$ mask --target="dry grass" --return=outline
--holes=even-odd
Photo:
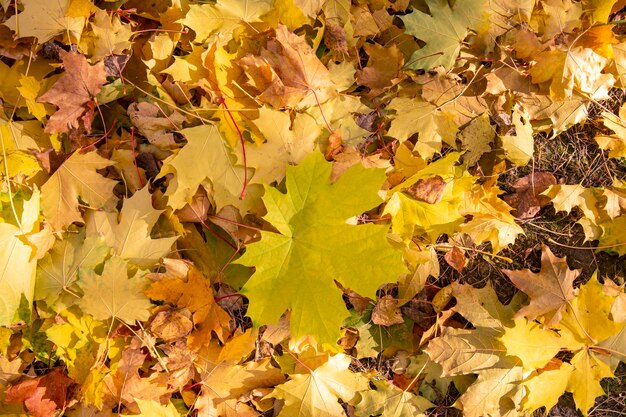
[[[600,279],[609,278],[621,284],[626,276],[626,257],[613,256],[593,249],[597,242],[586,242],[582,227],[575,222],[582,216],[576,209],[570,214],[563,212],[557,213],[549,203],[532,219],[520,223],[526,235],[518,237],[514,245],[499,254],[512,259],[512,263],[478,253],[468,252],[469,264],[460,274],[448,265],[441,256],[442,274],[436,285],[444,285],[453,281],[467,282],[480,287],[490,282],[503,303],[510,301],[516,290],[502,269],[517,269],[528,268],[536,272],[540,270],[541,248],[542,244],[548,245],[557,256],[566,257],[570,269],[580,269],[580,274],[574,285],[585,283],[596,270]],[[599,118],[602,111],[609,110],[615,113],[626,100],[626,94],[621,90],[613,90],[611,100],[590,107],[588,123],[577,125],[552,140],[544,135],[535,138],[535,155],[533,161],[525,167],[514,168],[501,175],[499,185],[505,192],[513,192],[511,185],[519,178],[536,171],[550,171],[561,184],[581,184],[586,187],[600,187],[610,185],[614,178],[626,179],[626,159],[608,159],[606,152],[599,148],[594,139],[598,133],[607,133]],[[596,417],[626,417],[626,365],[622,363],[616,373],[616,379],[603,380],[603,386],[608,395],[599,398],[588,415]],[[580,416],[570,394],[565,394],[548,415],[553,416]],[[456,415],[443,406],[436,415]],[[536,416],[545,415],[545,410],[537,410]],[[489,252],[489,246],[477,248]]]

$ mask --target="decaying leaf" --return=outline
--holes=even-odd
[[[541,194],[545,191],[552,185],[556,185],[556,179],[553,174],[546,172],[535,172],[519,179],[512,185],[515,193],[510,195],[504,196],[504,200],[516,210],[516,217],[523,219],[533,218],[539,211],[544,206],[550,202],[550,198]]]

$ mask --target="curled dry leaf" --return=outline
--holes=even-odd
[[[446,185],[445,179],[437,175],[433,177],[420,180],[406,190],[407,193],[417,200],[431,204],[435,204],[441,201]]]
[[[400,309],[398,300],[389,295],[386,295],[379,299],[376,305],[372,311],[372,320],[375,324],[385,326],[390,326],[394,324],[399,324],[404,322],[404,320]]]
[[[465,250],[461,249],[454,245],[451,250],[447,252],[444,256],[444,258],[448,264],[460,273],[461,273],[467,264],[467,260],[465,257]]]

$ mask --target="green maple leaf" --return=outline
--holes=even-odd
[[[341,291],[335,286],[335,280],[365,296],[374,297],[377,289],[383,283],[396,281],[397,276],[405,270],[400,254],[385,241],[389,226],[370,224],[356,226],[347,224],[346,220],[378,205],[381,201],[377,193],[385,178],[384,170],[366,169],[359,165],[352,167],[335,183],[330,182],[331,166],[319,152],[313,152],[297,167],[287,166],[286,195],[273,188],[267,187],[263,200],[268,212],[264,218],[280,232],[261,232],[261,240],[248,246],[247,252],[236,262],[244,265],[256,267],[256,271],[241,291],[250,299],[249,314],[256,325],[277,322],[286,309],[291,308],[291,332],[294,337],[312,335],[321,343],[335,344],[339,336],[342,321],[348,314],[342,300]]]
[[[416,70],[421,69],[428,70],[439,65],[449,69],[453,64],[460,51],[461,44],[469,33],[469,29],[478,26],[483,19],[485,0],[467,0],[455,2],[453,8],[449,5],[447,0],[428,0],[426,2],[430,10],[430,15],[416,10],[401,18],[406,28],[406,32],[427,43],[424,47],[413,53],[405,67]]]
[[[80,277],[79,284],[84,293],[83,297],[78,302],[79,307],[85,312],[92,315],[97,320],[106,320],[112,318],[117,318],[131,325],[135,320],[146,321],[150,316],[149,310],[151,306],[150,301],[143,292],[148,283],[143,277],[144,273],[140,270],[132,277],[128,279],[128,262],[118,257],[114,256],[105,263],[102,275],[98,275],[92,270],[84,270],[79,273]]]

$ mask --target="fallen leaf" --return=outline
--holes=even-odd
[[[4,24],[16,33],[16,38],[27,37],[36,37],[39,43],[42,44],[48,41],[57,35],[66,34],[75,41],[79,40],[85,24],[85,16],[69,17],[71,0],[60,0],[52,2],[41,2],[37,0],[20,0],[24,10],[11,19],[7,20]]]
[[[557,258],[552,252],[548,246],[542,245],[541,270],[538,274],[526,269],[520,271],[504,270],[515,286],[526,293],[530,299],[530,303],[518,311],[516,318],[526,317],[531,320],[538,318],[542,318],[545,327],[550,327],[558,323],[562,318],[562,313],[565,308],[574,297],[573,282],[580,273],[580,270],[569,270],[565,258]]]
[[[26,408],[31,412],[34,417],[54,417],[56,409],[64,409],[69,399],[70,389],[75,383],[63,373],[62,368],[54,368],[53,370],[42,376],[20,382],[10,387],[6,393],[5,401],[9,403],[23,402]]]
[[[152,230],[163,210],[155,210],[152,206],[152,197],[149,190],[149,186],[145,186],[131,197],[125,200],[118,218],[117,213],[108,213],[100,211],[93,213],[87,220],[87,237],[100,236],[113,250],[116,255],[142,268],[150,268],[160,259],[170,252],[172,246],[179,236],[152,239]]]
[[[101,276],[92,270],[83,270],[80,274],[79,285],[84,294],[77,304],[85,311],[98,320],[106,320],[112,318],[116,318],[132,325],[136,320],[144,321],[149,318],[151,305],[148,298],[144,296],[143,291],[148,284],[144,277],[145,272],[137,271],[132,277],[128,278],[128,262],[118,257],[113,257],[106,261]]]
[[[465,256],[465,251],[456,246],[453,246],[450,251],[446,252],[444,258],[448,264],[454,268],[454,269],[459,272],[460,274],[467,264],[467,260]]]
[[[389,295],[385,295],[378,300],[372,311],[372,322],[378,325],[389,326],[396,324],[403,323],[404,319],[401,312],[398,300]]]
[[[114,163],[98,155],[96,151],[83,154],[76,152],[71,155],[48,180],[42,187],[42,212],[55,231],[61,230],[74,222],[83,223],[83,218],[79,210],[80,204],[79,199],[96,209],[113,210],[118,200],[113,192],[116,182],[99,174],[97,170],[106,168]]]
[[[95,103],[93,99],[101,90],[106,81],[106,72],[102,61],[94,65],[89,65],[84,55],[62,51],[60,55],[62,59],[65,72],[47,92],[39,97],[38,101],[51,103],[60,107],[49,119],[45,129],[45,133],[66,133],[81,126],[78,118],[82,117],[84,129],[90,133]]]
[[[516,193],[502,197],[504,201],[516,210],[516,217],[522,219],[530,219],[536,216],[540,209],[549,203],[551,199],[541,193],[545,191],[552,185],[556,185],[556,179],[552,173],[537,171],[518,179],[512,186]]]
[[[335,417],[344,415],[343,409],[338,400],[350,403],[356,398],[359,391],[364,391],[368,389],[368,382],[366,378],[349,370],[350,358],[342,354],[338,354],[329,358],[328,362],[307,374],[293,374],[288,382],[276,386],[268,397],[280,399],[286,401],[278,417],[284,417],[297,415],[305,417]]]
[[[340,291],[334,284],[335,280],[365,296],[373,297],[378,287],[403,271],[400,253],[395,251],[386,241],[387,227],[372,224],[356,225],[345,224],[347,219],[381,203],[377,192],[384,178],[384,171],[376,169],[366,169],[359,165],[350,168],[334,183],[330,182],[331,166],[320,152],[314,152],[296,167],[287,167],[286,195],[274,188],[267,187],[263,198],[268,214],[264,217],[279,233],[262,231],[260,241],[248,245],[246,252],[236,263],[258,267],[241,291],[251,301],[248,312],[255,324],[276,323],[286,309],[291,308],[291,331],[295,338],[312,334],[318,342],[334,345],[339,338],[342,319],[347,315]],[[364,257],[377,260],[374,267],[357,262]],[[357,186],[363,191],[358,196],[351,191]],[[322,294],[333,294],[337,296],[320,298]],[[269,300],[265,295],[269,293],[277,294]],[[334,203],[338,199],[344,202],[339,206]],[[300,190],[309,190],[303,195]]]
[[[226,339],[229,330],[230,316],[214,301],[213,292],[210,281],[206,278],[196,269],[191,267],[186,280],[179,278],[164,278],[155,282],[145,291],[146,295],[152,299],[168,302],[179,308],[184,308],[192,312],[195,328],[188,340],[189,349],[197,350],[211,339],[211,333],[214,332],[222,342]]]

